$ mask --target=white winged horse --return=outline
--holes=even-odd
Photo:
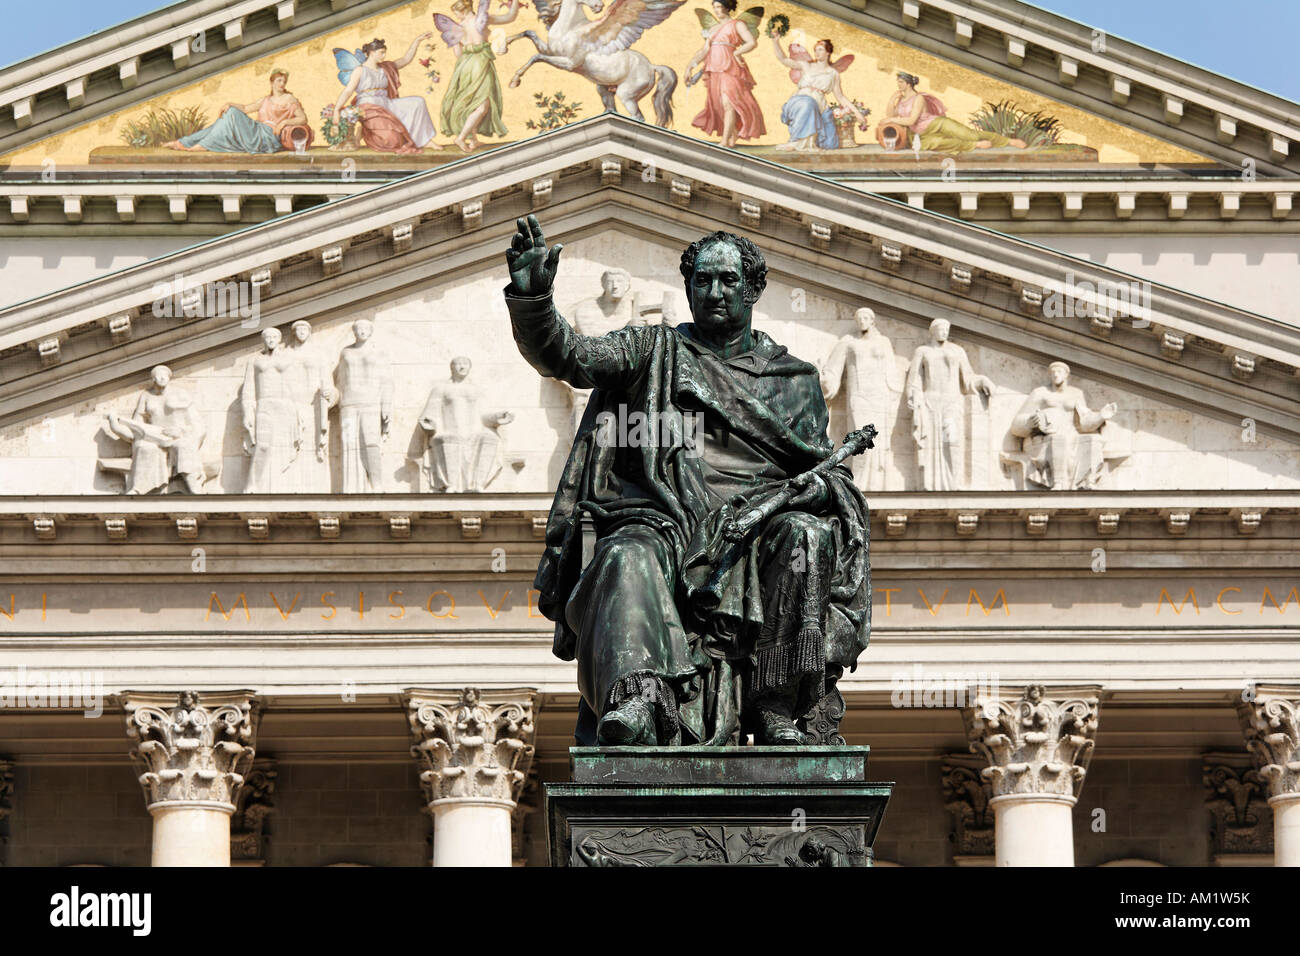
[[[533,41],[538,51],[513,76],[509,87],[517,87],[524,73],[536,62],[541,61],[557,68],[584,76],[595,84],[606,110],[615,109],[615,98],[634,119],[645,120],[638,102],[653,90],[657,126],[671,126],[673,115],[671,98],[678,81],[677,73],[668,66],[651,64],[646,56],[629,48],[646,30],[657,25],[684,4],[685,0],[614,0],[607,15],[599,19],[589,19],[581,9],[588,6],[597,14],[604,9],[603,0],[534,0],[534,5],[548,32],[545,41],[532,29],[509,37],[507,44],[523,36]]]

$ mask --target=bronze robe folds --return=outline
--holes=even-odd
[[[845,666],[851,669],[868,642],[870,623],[867,505],[844,464],[827,474],[828,502],[817,515],[780,512],[739,546],[728,544],[721,532],[723,505],[739,491],[750,505],[825,459],[833,449],[817,371],[757,330],[750,352],[724,360],[695,339],[692,324],[627,328],[599,337],[579,336],[555,310],[550,297],[514,297],[507,287],[506,298],[519,351],[540,374],[594,390],[555,493],[535,585],[542,614],[556,622],[554,654],[578,662],[578,682],[584,701],[597,717],[634,684],[650,677],[663,694],[673,693],[679,707],[656,708],[661,740],[676,739],[679,709],[681,739],[710,742],[736,692],[727,675],[737,676],[744,699],[773,690],[790,692],[798,717],[812,707]],[[688,427],[682,441],[663,439],[668,429],[649,429],[652,439],[634,444],[611,441],[601,413],[625,422],[637,411],[650,423],[676,419],[703,425],[701,435]],[[584,569],[581,517],[591,515],[598,537],[594,558]]]

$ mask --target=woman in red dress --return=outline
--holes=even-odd
[[[688,86],[699,80],[700,74],[692,76],[691,71],[703,60],[702,74],[706,82],[707,98],[704,110],[693,120],[693,125],[708,134],[721,133],[723,147],[734,147],[739,139],[755,139],[765,135],[766,130],[760,107],[752,93],[755,82],[741,55],[755,48],[757,41],[749,26],[743,21],[731,16],[737,7],[737,0],[713,0],[712,9],[719,22],[707,32],[705,45],[695,55],[687,66]]]

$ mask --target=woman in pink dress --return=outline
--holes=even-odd
[[[766,134],[761,108],[751,92],[756,83],[740,55],[755,48],[757,42],[753,32],[747,23],[732,16],[737,7],[737,0],[713,0],[712,9],[718,21],[707,33],[705,45],[695,55],[687,66],[688,86],[699,80],[701,74],[690,75],[695,66],[703,60],[702,74],[706,82],[707,98],[704,110],[693,120],[693,125],[708,134],[721,133],[723,147],[734,147],[739,139],[756,139]]]

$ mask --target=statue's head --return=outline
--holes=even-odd
[[[919,77],[901,70],[897,75],[897,84],[900,91],[905,92],[915,91],[920,81]]]
[[[738,4],[737,0],[713,0],[711,5],[714,15],[720,20],[727,18],[737,9]]]
[[[630,274],[624,269],[609,269],[602,273],[601,278],[602,290],[607,297],[616,301],[620,300],[626,295],[630,288]]]
[[[157,365],[151,371],[151,379],[154,385],[160,390],[166,388],[172,377],[172,372],[169,367],[162,365]]]
[[[310,324],[305,320],[299,320],[292,323],[291,330],[296,340],[300,343],[306,343],[310,336],[312,331]]]
[[[353,325],[353,332],[355,340],[358,344],[363,343],[370,339],[373,333],[373,323],[368,319],[357,319]]]
[[[719,230],[691,244],[682,254],[680,268],[694,322],[706,338],[718,341],[730,340],[751,324],[753,307],[766,287],[767,267],[761,252],[749,239]]]
[[[818,62],[827,62],[834,51],[834,45],[832,41],[826,37],[817,41],[814,46],[813,55],[813,59]]]
[[[264,348],[268,352],[274,351],[280,344],[282,340],[282,336],[280,330],[274,327],[269,327],[264,329],[261,336]]]
[[[270,85],[273,93],[277,94],[281,94],[285,92],[287,87],[288,73],[285,69],[275,68],[271,73],[269,79]]]
[[[1049,364],[1048,368],[1053,385],[1059,387],[1065,385],[1068,380],[1070,372],[1070,367],[1064,362],[1056,361]]]
[[[376,38],[361,47],[361,52],[364,58],[372,62],[378,62],[382,60],[387,50],[384,39]]]
[[[467,357],[463,356],[457,356],[452,359],[450,363],[450,368],[453,380],[458,381],[464,380],[468,375],[472,366],[471,360]]]
[[[937,343],[942,344],[948,340],[950,332],[950,323],[945,319],[936,319],[930,324],[929,329],[932,340]]]
[[[874,311],[868,307],[863,307],[856,310],[855,315],[855,319],[860,331],[864,334],[872,330],[875,326],[875,320]]]

